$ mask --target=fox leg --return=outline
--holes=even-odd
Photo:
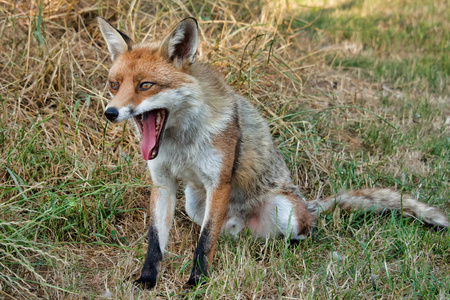
[[[231,186],[230,179],[221,183],[210,192],[208,194],[205,207],[205,212],[200,235],[197,247],[194,253],[193,263],[193,267],[191,271],[190,278],[183,288],[190,288],[201,283],[202,277],[206,277],[209,276],[209,267],[212,262],[213,255],[219,234],[222,227],[223,221],[226,215],[231,192]]]
[[[150,226],[148,234],[148,248],[143,268],[142,269],[140,278],[136,280],[136,283],[142,284],[143,287],[150,289],[156,285],[157,278],[161,268],[161,262],[167,242],[173,218],[176,198],[176,181],[167,181],[169,184],[159,187],[155,187],[151,189],[150,205],[150,218],[151,216]]]
[[[304,239],[306,234],[311,226],[312,221],[309,213],[306,208],[305,200],[300,197],[296,192],[291,192],[287,193],[281,193],[268,196],[268,197],[262,207],[250,214],[247,220],[247,225],[254,235],[265,239],[282,235],[287,236],[294,240]]]
[[[209,267],[212,262],[214,252],[221,229],[228,210],[228,205],[230,200],[232,175],[236,148],[239,132],[236,124],[231,123],[224,133],[218,137],[214,143],[215,150],[221,155],[215,155],[215,157],[220,157],[220,168],[205,170],[205,173],[214,174],[210,177],[216,179],[204,184],[206,197],[200,235],[193,259],[193,265],[189,279],[183,288],[190,288],[197,285],[202,282],[202,277],[209,277]],[[197,202],[193,202],[202,208],[201,196],[197,193],[191,193],[191,196],[197,195]],[[191,210],[193,220],[200,221],[200,217],[197,217],[195,213],[203,209]],[[188,187],[188,201],[189,199],[189,193],[195,191]],[[191,197],[191,200],[195,197]]]

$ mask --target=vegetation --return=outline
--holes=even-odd
[[[450,13],[447,1],[400,0],[396,1],[307,1],[255,0],[239,2],[211,0],[169,1],[79,1],[24,1],[15,3],[3,2],[0,6],[0,66],[2,73],[0,82],[0,299],[48,299],[108,298],[119,299],[177,298],[182,294],[181,287],[188,277],[199,230],[186,215],[181,191],[161,276],[155,290],[143,291],[133,286],[132,281],[138,277],[146,250],[147,210],[151,180],[139,153],[139,145],[128,123],[111,124],[102,116],[108,97],[105,84],[110,58],[95,21],[97,15],[104,16],[138,41],[160,39],[173,25],[186,16],[197,17],[201,28],[201,60],[210,62],[238,92],[247,96],[267,119],[277,144],[292,171],[294,180],[309,199],[326,196],[342,189],[391,186],[414,195],[450,214],[450,101],[449,97],[450,53]],[[235,299],[399,298],[450,299],[450,257],[448,232],[426,227],[417,220],[403,219],[393,212],[380,216],[367,212],[342,213],[337,211],[318,220],[317,227],[303,244],[293,246],[283,239],[266,241],[254,240],[247,231],[238,238],[220,237],[209,283],[185,294],[184,298]]]

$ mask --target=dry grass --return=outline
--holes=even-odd
[[[349,38],[346,44],[312,22],[295,24],[312,9],[282,1],[131,1],[127,3],[54,0],[9,2],[0,0],[1,71],[0,86],[0,298],[11,299],[47,298],[52,299],[107,298],[120,299],[170,298],[179,296],[181,286],[188,277],[191,260],[199,230],[185,215],[181,193],[161,276],[155,291],[140,291],[130,283],[138,276],[146,249],[144,234],[149,221],[146,212],[151,181],[139,154],[139,147],[129,126],[108,124],[102,114],[107,101],[105,83],[110,60],[95,21],[96,15],[102,15],[139,41],[159,39],[177,22],[188,15],[199,18],[201,31],[201,58],[220,70],[237,91],[248,96],[270,123],[272,132],[302,191],[311,198],[336,192],[342,188],[393,186],[418,195],[424,201],[450,212],[448,199],[450,106],[445,89],[430,88],[424,80],[420,89],[402,88],[384,78],[361,76],[362,68],[332,68],[328,58],[338,55],[353,57],[365,44],[364,40]],[[380,217],[358,213],[342,216],[337,212],[321,219],[314,234],[301,247],[290,247],[282,240],[263,242],[254,240],[245,232],[238,241],[220,237],[210,283],[184,296],[188,298],[255,299],[342,298],[449,298],[449,235],[424,228],[419,222],[409,222],[390,215]],[[439,79],[438,87],[449,81],[444,73]],[[341,5],[343,1],[331,1],[329,9]],[[316,9],[324,3],[315,1]]]

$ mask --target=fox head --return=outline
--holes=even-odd
[[[133,117],[141,134],[141,151],[145,161],[157,157],[161,136],[162,138],[165,129],[175,125],[177,118],[177,113],[182,109],[195,107],[199,105],[196,95],[196,79],[189,75],[189,71],[196,58],[198,45],[198,28],[197,21],[193,18],[187,18],[183,20],[159,43],[155,42],[143,45],[136,45],[132,39],[114,27],[103,18],[98,17],[98,23],[112,58],[113,64],[110,70],[108,87],[112,98],[105,110],[105,115],[108,120],[114,123],[128,119]]]

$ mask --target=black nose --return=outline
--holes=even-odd
[[[119,114],[118,110],[117,109],[113,107],[109,107],[104,113],[106,117],[109,121],[113,121],[116,120]]]

